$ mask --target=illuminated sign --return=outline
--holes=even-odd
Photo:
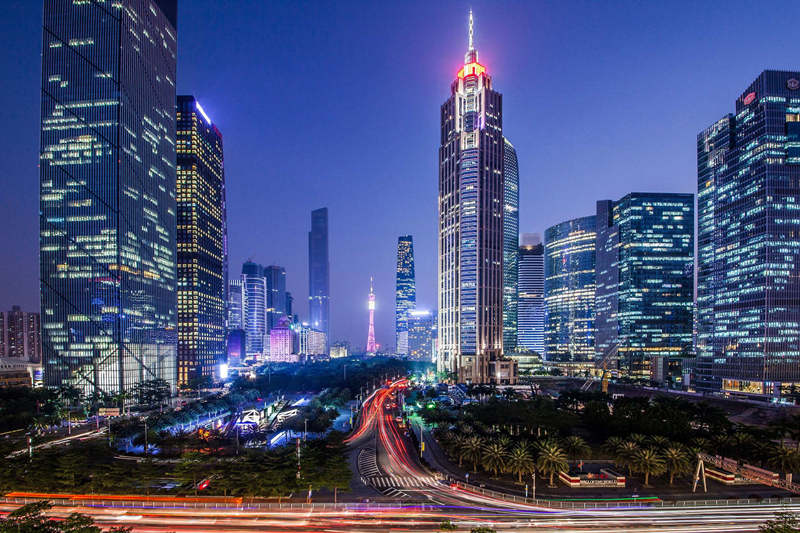
[[[791,79],[787,80],[786,85],[789,90],[798,90],[800,87],[800,80],[799,80],[795,78],[789,78]]]
[[[211,125],[211,121],[201,106],[199,102],[195,101],[196,107],[198,111],[203,117],[207,123],[207,124]]]
[[[750,92],[742,100],[744,105],[748,105],[754,101],[756,97],[756,93],[754,92]]]
[[[476,62],[475,62],[464,65],[458,73],[458,78],[464,78],[467,76],[473,75],[478,76],[486,72],[486,68],[482,65]]]

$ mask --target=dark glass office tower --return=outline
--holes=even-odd
[[[503,357],[503,254],[504,152],[502,94],[492,89],[492,81],[485,66],[479,63],[472,37],[472,18],[470,14],[470,39],[464,62],[450,88],[451,95],[440,108],[439,184],[438,193],[438,252],[438,321],[439,349],[437,362],[438,370],[446,373],[458,382],[487,383],[505,380],[493,374],[489,368],[502,368],[492,363]]]
[[[698,135],[698,212],[699,218],[698,301],[698,370],[703,378],[698,386],[730,393],[778,396],[800,382],[800,221],[797,214],[800,194],[800,72],[764,71],[736,100],[734,116],[727,116]]]
[[[409,353],[409,313],[416,308],[416,297],[413,240],[411,235],[398,237],[396,276],[396,307],[395,311],[396,333],[396,353],[404,355]]]
[[[279,266],[271,265],[264,268],[264,273],[266,280],[267,287],[266,318],[266,332],[269,333],[273,328],[277,326],[282,318],[288,315],[287,310],[286,275],[285,269]]]
[[[593,359],[595,350],[595,259],[596,224],[595,215],[562,222],[547,229],[545,233],[545,353],[547,361],[568,362],[585,362]]]
[[[220,377],[213,373],[225,359],[226,321],[225,281],[226,255],[223,152],[222,135],[193,96],[179,95],[177,99],[177,226],[178,294],[178,384],[186,384],[194,376]]]
[[[321,208],[311,212],[311,230],[308,235],[309,255],[309,313],[311,327],[324,333],[330,339],[329,328],[329,309],[330,291],[329,268],[328,223],[328,208]]]
[[[174,1],[121,0],[116,2],[77,2],[70,0],[44,0],[43,17],[40,180],[40,266],[43,351],[46,385],[74,384],[86,394],[100,396],[131,390],[137,383],[158,378],[175,385],[177,333],[176,256],[176,129],[175,116],[176,26]]]
[[[615,344],[619,344],[618,361],[620,374],[635,378],[650,379],[650,360],[652,356],[685,357],[691,355],[693,314],[694,201],[693,194],[653,193],[632,193],[615,202],[606,200],[597,202],[596,273],[596,357],[602,357]]]
[[[262,265],[249,261],[242,265],[243,304],[244,329],[246,333],[246,357],[260,360],[268,356],[268,346],[264,346],[266,337],[268,340],[267,321],[267,282]]]
[[[544,349],[544,328],[545,318],[544,295],[544,248],[539,234],[525,234],[519,247],[518,284],[519,303],[518,312],[517,347],[543,355]]]
[[[519,230],[519,175],[517,154],[512,144],[504,137],[504,202],[503,225],[503,345],[504,353],[511,353],[517,348],[518,292]]]

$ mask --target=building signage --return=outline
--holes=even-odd
[[[789,90],[796,90],[800,89],[800,80],[799,80],[795,78],[791,78],[787,80],[786,85]]]
[[[756,93],[754,92],[749,92],[743,99],[743,103],[744,105],[748,105],[754,101],[756,97]]]

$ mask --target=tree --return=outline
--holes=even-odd
[[[533,472],[535,468],[535,463],[526,445],[519,443],[510,451],[506,461],[506,468],[508,472],[518,475],[518,482],[522,483],[522,476]]]
[[[538,456],[536,462],[537,469],[549,475],[550,483],[550,487],[554,487],[554,475],[568,469],[568,463],[566,454],[562,448],[556,443],[552,441],[547,440],[537,443]]]
[[[796,450],[780,445],[781,446],[774,447],[769,455],[768,462],[771,466],[777,468],[782,472],[792,472],[800,463]]]
[[[774,519],[769,520],[762,526],[758,530],[762,533],[796,533],[800,532],[800,522],[795,514],[790,512],[777,512]]]
[[[46,500],[34,503],[25,505],[11,512],[6,519],[0,518],[0,533],[101,533],[102,529],[94,524],[94,520],[90,517],[74,512],[62,521],[50,520],[43,513],[52,508],[52,504]],[[107,533],[130,533],[133,529],[126,527],[112,527]]]
[[[622,442],[616,451],[615,461],[622,466],[627,468],[629,476],[632,472],[635,456],[640,450],[639,446],[633,442]]]
[[[657,451],[651,448],[645,448],[637,451],[633,458],[632,465],[634,470],[645,475],[644,486],[649,486],[649,481],[650,475],[658,475],[664,472],[665,468],[665,463]]]
[[[563,447],[567,455],[571,459],[580,459],[585,457],[589,453],[590,449],[585,440],[579,436],[569,436],[563,440]]]
[[[670,446],[663,451],[663,457],[666,469],[670,474],[669,484],[672,485],[675,477],[689,473],[691,470],[691,464],[688,456],[683,448],[676,446]]]
[[[477,472],[477,465],[482,456],[483,443],[480,437],[474,435],[467,438],[464,443],[464,457],[473,463],[473,472]]]
[[[496,476],[505,469],[505,463],[506,447],[498,442],[492,442],[484,447],[482,459],[483,459],[483,465]]]

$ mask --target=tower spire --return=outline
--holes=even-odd
[[[470,7],[469,14],[469,50],[474,50],[473,41],[474,30],[473,27],[474,22],[473,21],[473,15],[472,10]]]
[[[378,346],[375,340],[374,323],[375,297],[373,285],[373,278],[371,275],[370,280],[370,291],[368,300],[369,318],[368,337],[367,339],[366,352],[373,355],[377,352]]]

